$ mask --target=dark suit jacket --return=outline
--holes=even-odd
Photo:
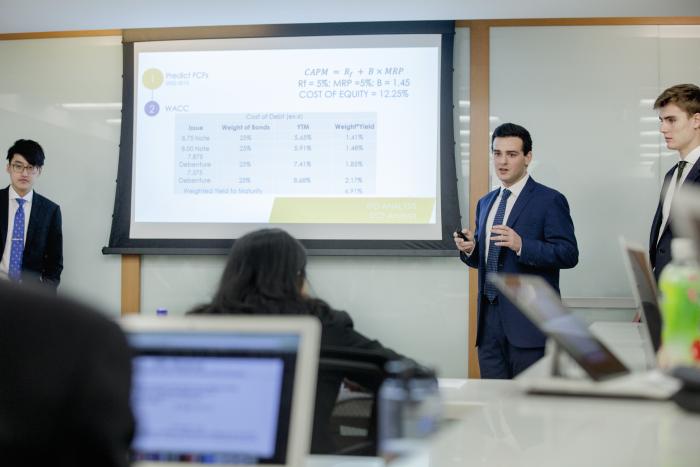
[[[22,282],[42,282],[54,289],[58,287],[63,266],[62,243],[62,222],[60,206],[34,191],[22,263]],[[8,210],[9,188],[0,190],[0,259],[3,255],[8,232]]]
[[[100,314],[80,305],[57,297],[43,287],[0,281],[0,450],[3,466],[110,467],[125,467],[133,430],[133,420],[130,408],[131,356],[125,337],[117,325]]]
[[[559,192],[536,182],[530,177],[516,201],[507,219],[507,225],[517,232],[522,239],[521,257],[509,248],[501,248],[499,259],[499,272],[529,274],[541,276],[559,292],[559,270],[574,267],[578,262],[578,251],[574,228],[566,198]],[[483,297],[486,263],[485,246],[490,234],[486,230],[487,217],[499,193],[498,189],[489,193],[479,200],[476,211],[475,236],[476,245],[472,254],[468,257],[461,252],[460,257],[466,264],[479,270],[479,321],[477,333],[477,347],[482,334],[482,316],[488,303]],[[505,334],[512,345],[524,348],[543,347],[545,342],[545,337],[534,324],[503,297],[499,296],[500,308]]]
[[[671,242],[674,236],[673,234],[670,215],[664,229],[659,238],[659,231],[661,227],[663,213],[662,212],[666,193],[676,167],[675,165],[665,175],[660,196],[660,200],[653,220],[650,234],[649,253],[651,265],[653,269],[655,278],[658,281],[660,274],[663,269],[671,260]],[[700,184],[700,159],[691,168],[683,184]]]

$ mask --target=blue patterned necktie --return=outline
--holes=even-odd
[[[16,198],[18,205],[17,210],[15,214],[12,235],[10,257],[10,262],[8,270],[8,275],[11,280],[18,281],[21,279],[21,274],[24,245],[24,237],[25,215],[23,207],[26,200],[21,198]]]
[[[501,249],[500,246],[495,245],[495,240],[490,242],[486,266],[486,275],[497,272],[498,268],[498,260]],[[497,209],[493,223],[494,226],[498,225],[502,225],[505,213],[507,200],[512,192],[507,189],[503,189],[500,202]],[[493,301],[497,294],[497,287],[485,278],[484,287],[484,293],[489,300],[489,301]],[[487,231],[487,235],[490,237],[491,233]]]

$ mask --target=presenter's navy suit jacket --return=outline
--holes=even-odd
[[[60,206],[34,191],[28,225],[22,265],[22,282],[42,282],[55,290],[58,287],[63,266],[62,239],[62,220]],[[8,233],[8,210],[9,188],[0,190],[0,259],[2,258]]]
[[[659,237],[663,213],[663,206],[666,192],[676,167],[675,165],[665,175],[659,202],[652,224],[650,236],[649,251],[650,260],[657,282],[663,268],[671,261],[671,241],[674,236],[670,219],[670,217]],[[683,184],[700,184],[700,159],[691,167]]]
[[[559,292],[559,269],[573,268],[578,262],[578,250],[572,221],[567,200],[561,193],[536,182],[530,177],[516,201],[505,224],[514,230],[522,239],[521,257],[508,247],[501,247],[498,272],[538,275],[542,277]],[[483,297],[483,290],[486,273],[486,263],[485,246],[490,234],[486,230],[487,217],[499,193],[499,188],[490,192],[479,200],[476,211],[475,237],[476,247],[471,255],[460,254],[461,260],[472,267],[478,268],[479,292],[478,306],[479,314],[476,345],[478,346],[483,332],[483,318],[488,302]],[[544,347],[545,337],[534,324],[504,297],[499,295],[499,310],[505,334],[511,344],[517,347],[526,348]]]

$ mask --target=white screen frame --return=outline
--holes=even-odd
[[[313,316],[258,316],[254,317],[228,316],[190,316],[182,317],[128,316],[121,319],[120,324],[127,334],[150,333],[181,331],[206,333],[213,332],[220,334],[229,331],[236,334],[247,333],[265,333],[297,334],[300,339],[294,378],[292,402],[285,466],[302,466],[309,452],[311,437],[321,329],[320,322]],[[140,467],[165,467],[202,466],[210,464],[167,462],[138,462],[133,465]],[[283,467],[279,464],[264,464],[271,467]]]

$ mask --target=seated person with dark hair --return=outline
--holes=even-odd
[[[373,351],[389,360],[405,358],[403,356],[354,330],[352,320],[347,312],[334,310],[322,300],[310,297],[304,292],[306,259],[306,252],[302,244],[286,232],[279,229],[264,229],[247,234],[236,240],[230,253],[217,291],[211,303],[192,310],[196,314],[215,314],[312,315],[318,317],[322,325],[321,349],[340,347]],[[328,423],[339,391],[341,380],[321,376],[318,381],[311,452],[316,453],[333,452],[334,447],[328,428]]]
[[[0,281],[0,409],[0,462],[3,466],[104,467],[125,467],[134,425],[130,407],[131,355],[124,335],[116,323],[83,306],[54,296],[42,290]]]

